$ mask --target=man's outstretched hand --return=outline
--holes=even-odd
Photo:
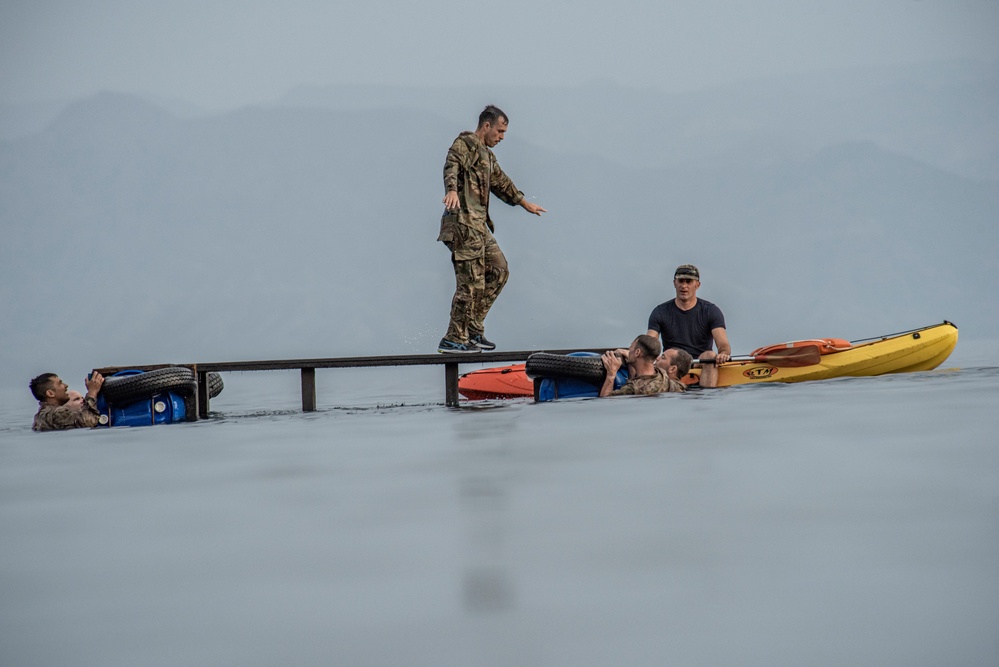
[[[528,201],[525,197],[520,203],[522,207],[530,213],[540,216],[542,212],[543,213],[547,212],[545,208],[535,203]]]

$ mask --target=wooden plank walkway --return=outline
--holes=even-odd
[[[301,374],[302,404],[303,412],[315,411],[317,402],[315,375],[316,369],[369,367],[443,365],[445,373],[445,405],[449,407],[459,407],[458,381],[460,364],[494,365],[506,362],[522,362],[539,350],[488,352],[469,354],[435,354],[272,360],[141,365],[133,366],[112,366],[95,369],[106,377],[123,370],[138,370],[147,371],[170,366],[184,366],[192,369],[196,373],[198,389],[188,408],[188,420],[207,417],[209,413],[208,373],[242,372],[282,370],[299,370]],[[543,350],[550,353],[561,354],[582,351],[601,353],[609,348],[577,349],[570,350]]]

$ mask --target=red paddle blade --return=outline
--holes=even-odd
[[[801,367],[820,364],[821,356],[818,346],[810,345],[797,347],[792,347],[773,350],[764,355],[760,355],[753,358],[756,362],[769,364],[780,367]]]

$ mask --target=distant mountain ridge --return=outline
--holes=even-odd
[[[872,141],[887,149],[972,178],[999,181],[999,63],[958,61],[917,65],[831,71],[719,86],[687,93],[668,93],[604,83],[568,88],[464,86],[458,94],[451,88],[399,88],[379,86],[333,86],[301,87],[289,92],[278,104],[336,109],[396,107],[418,108],[463,122],[488,100],[501,105],[512,115],[512,128],[543,148],[563,147],[577,143],[616,161],[655,167],[681,167],[696,159],[715,166],[725,158],[731,145],[738,142],[773,143],[777,151],[813,151],[843,141]],[[654,151],[647,147],[649,133],[655,133]],[[603,111],[610,105],[614,114]]]

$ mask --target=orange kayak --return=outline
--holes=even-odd
[[[463,374],[459,379],[458,387],[461,394],[471,400],[500,399],[506,398],[533,397],[533,380],[526,375],[524,363],[501,367],[486,368]]]

